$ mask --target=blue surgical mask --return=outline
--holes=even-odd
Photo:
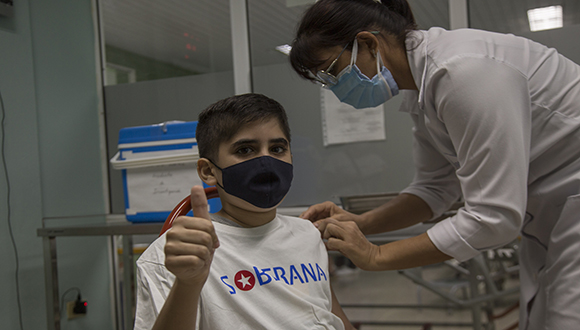
[[[244,200],[251,204],[260,208],[270,208],[279,204],[286,195],[290,188],[293,177],[293,165],[269,156],[261,156],[222,169],[211,161],[216,167],[222,171],[222,179],[223,185],[217,184],[229,194]]]
[[[399,88],[390,71],[384,66],[379,52],[376,53],[377,61],[377,74],[371,79],[364,75],[356,65],[356,60],[358,52],[358,41],[355,39],[353,46],[350,64],[337,75],[338,83],[330,88],[340,101],[348,104],[358,109],[379,106],[394,96],[398,94]]]

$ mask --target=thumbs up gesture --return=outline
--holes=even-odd
[[[166,233],[165,256],[165,264],[168,270],[176,276],[178,280],[185,284],[196,285],[205,283],[209,272],[215,249],[219,247],[219,241],[208,212],[208,202],[203,187],[199,186],[194,186],[191,190],[191,204],[194,217],[181,216],[174,220],[171,230]]]

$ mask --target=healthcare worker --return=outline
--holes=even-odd
[[[413,182],[395,199],[362,215],[351,214],[328,202],[312,206],[301,216],[314,221],[327,240],[327,249],[340,251],[364,270],[390,270],[420,266],[452,258],[465,261],[488,249],[500,247],[521,236],[520,260],[521,271],[520,329],[577,329],[580,324],[580,161],[580,67],[554,50],[524,38],[470,29],[448,31],[440,28],[418,31],[409,4],[403,0],[320,0],[306,12],[299,26],[290,55],[291,65],[301,76],[329,88],[340,100],[357,108],[378,106],[399,93],[405,96],[400,110],[409,113],[414,122],[414,157],[416,172]],[[466,204],[456,214],[438,223],[423,235],[379,246],[371,244],[364,235],[395,230],[438,217],[462,196]]]

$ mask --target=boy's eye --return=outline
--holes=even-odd
[[[283,146],[275,146],[271,148],[271,151],[274,153],[280,154],[286,152],[287,148]]]
[[[250,147],[240,147],[242,148],[238,148],[236,151],[237,154],[245,155],[250,153],[254,150]]]

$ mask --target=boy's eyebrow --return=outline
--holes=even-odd
[[[248,144],[254,144],[258,143],[258,141],[254,139],[242,139],[234,142],[231,146],[232,147],[237,147],[241,145]]]
[[[259,141],[255,139],[242,139],[234,142],[231,147],[235,148],[241,145],[250,144],[255,144],[259,143]],[[285,145],[289,145],[288,139],[284,138],[277,138],[269,140],[269,143],[280,143]]]
[[[268,142],[273,143],[279,143],[283,144],[287,146],[289,144],[287,139],[285,138],[275,138],[277,139],[272,139]]]

